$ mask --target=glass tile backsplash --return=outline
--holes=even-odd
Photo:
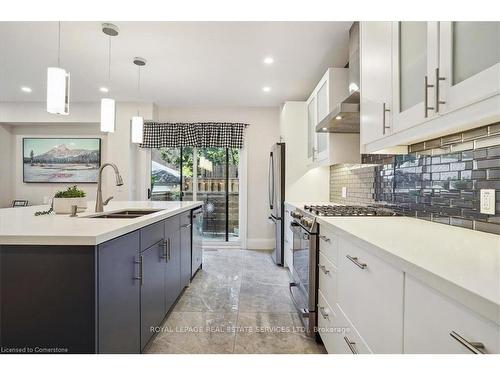
[[[404,215],[432,221],[496,234],[500,234],[500,124],[495,124],[461,133],[450,135],[409,146],[409,155],[363,155],[362,160],[365,165],[335,165],[330,168],[330,201],[338,203],[361,204],[378,204],[387,205]],[[496,189],[496,215],[480,214],[480,189]],[[344,186],[347,190],[347,197],[343,198],[340,194]]]

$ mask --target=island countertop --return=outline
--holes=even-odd
[[[76,217],[71,217],[66,214],[58,215],[54,214],[35,216],[35,211],[47,210],[50,206],[34,206],[18,208],[10,208],[0,209],[0,245],[85,245],[94,246],[156,222],[186,211],[202,206],[203,202],[197,201],[184,201],[180,202],[166,201],[113,201],[104,207],[104,212],[109,213],[129,209],[141,210],[156,209],[161,211],[135,218],[124,219],[120,218],[94,218],[88,217],[95,215],[94,209],[94,202],[89,201],[87,210],[81,213]]]

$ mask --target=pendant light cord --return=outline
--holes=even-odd
[[[140,103],[140,98],[141,94],[140,87],[141,69],[141,67],[142,66],[138,65],[138,86],[137,84],[138,92],[138,97]],[[138,107],[137,114],[139,117],[139,109]]]
[[[109,36],[108,39],[109,39],[108,50],[108,86],[110,86],[111,80],[111,36]]]

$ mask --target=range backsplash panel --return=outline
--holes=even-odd
[[[496,234],[500,234],[500,124],[494,124],[464,132],[450,135],[409,146],[409,155],[363,155],[363,164],[379,164],[360,168],[362,176],[368,176],[371,167],[373,169],[373,199],[355,202],[351,199],[348,203],[374,203],[388,205],[402,214],[427,220]],[[480,189],[496,189],[496,215],[480,214]],[[331,201],[345,203],[334,192],[338,191],[339,185],[346,181],[338,180],[339,171],[346,168],[352,170],[353,166],[331,166]],[[362,185],[365,189],[367,185],[366,178]]]

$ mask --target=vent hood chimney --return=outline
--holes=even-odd
[[[349,32],[349,70],[348,74],[349,88],[349,96],[334,108],[316,127],[316,132],[339,133],[360,133],[360,63],[359,58],[360,54],[359,47],[359,22],[354,22]]]

